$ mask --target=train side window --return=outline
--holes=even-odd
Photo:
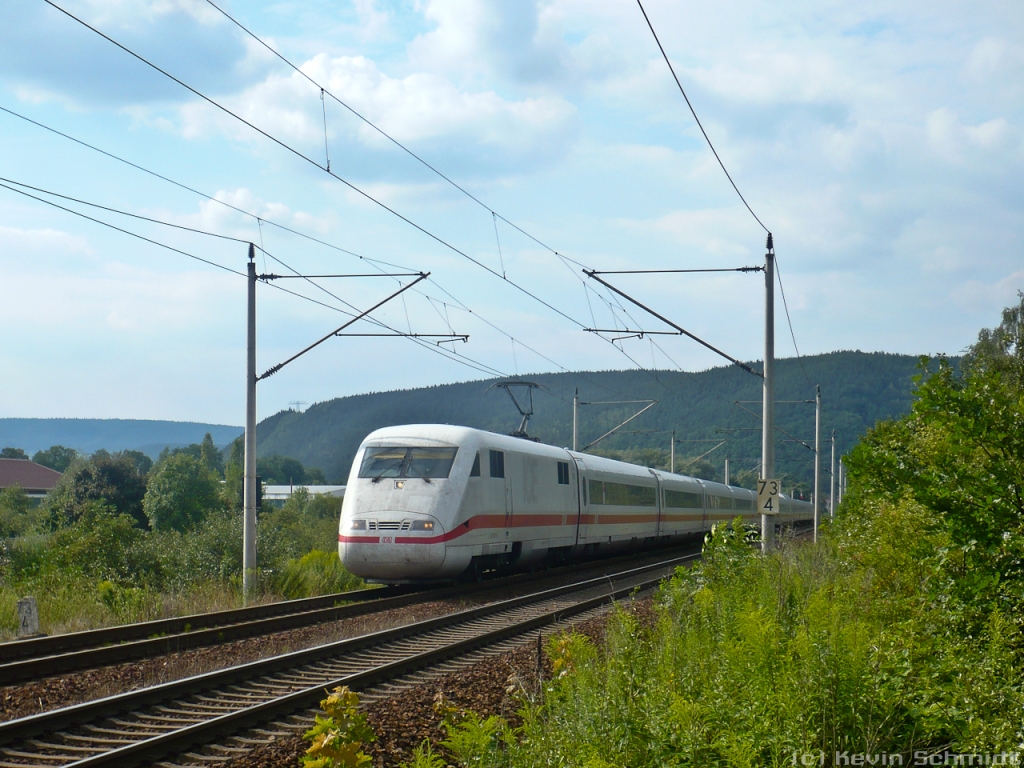
[[[563,485],[569,485],[570,482],[569,477],[569,467],[568,462],[558,462],[558,484]]]
[[[470,477],[479,477],[481,473],[480,468],[480,455],[477,451],[470,473]]]
[[[500,451],[490,450],[490,477],[495,478],[505,478],[504,457],[504,453]]]

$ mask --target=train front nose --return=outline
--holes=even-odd
[[[425,515],[411,515],[400,512],[377,512],[371,517],[357,517],[346,521],[345,529],[339,533],[339,557],[349,571],[363,578],[391,582],[414,580],[437,576],[445,561],[444,531],[438,519]]]

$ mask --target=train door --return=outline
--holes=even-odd
[[[510,476],[510,467],[507,458],[511,458],[511,453],[507,456],[505,452],[492,449],[489,452],[489,475],[492,479],[500,480],[501,484],[499,487],[503,489],[504,527],[509,529],[512,525],[513,511],[512,488]],[[494,512],[500,512],[501,507]]]
[[[701,482],[697,480],[701,487],[702,507],[702,511],[701,534],[705,533],[708,529],[707,525],[708,507],[708,497],[707,490]]]
[[[511,528],[513,524],[513,520],[514,504],[512,496],[512,486],[509,478],[507,476],[504,480],[505,486],[505,528]]]
[[[588,518],[586,465],[582,458],[572,456],[577,470],[576,474],[577,482],[577,502],[576,535],[575,544],[579,545],[582,540],[586,538],[587,527],[583,520]]]
[[[661,480],[657,473],[653,470],[649,470],[656,482],[657,508],[657,516],[654,534],[655,538],[660,537],[662,533],[663,505],[663,493]]]

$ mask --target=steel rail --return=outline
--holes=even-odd
[[[362,590],[237,609],[139,623],[0,644],[0,685],[9,685],[72,672],[158,656],[331,621],[336,621],[431,601],[472,595],[481,592],[526,584],[554,576],[561,568],[548,571],[518,574],[478,583],[436,587],[427,589],[406,585]],[[598,569],[636,558],[636,554],[585,563],[583,569]],[[580,563],[565,567],[581,569]]]
[[[302,613],[335,606],[341,602],[356,602],[371,601],[394,596],[411,590],[407,587],[386,587],[359,590],[322,596],[277,602],[263,605],[161,619],[117,626],[0,643],[0,661],[7,662],[129,641],[152,638],[156,635],[170,635],[186,633],[201,629],[223,626],[295,613]]]
[[[326,686],[345,684],[363,686],[447,658],[551,622],[554,615],[564,616],[585,610],[664,578],[664,570],[700,556],[692,554],[542,591],[387,630],[279,656],[0,724],[0,765],[8,765],[59,764],[60,754],[84,757],[73,765],[130,765],[149,761],[155,753],[165,756],[188,749],[197,737],[208,740],[230,725],[230,731],[271,719],[286,711],[295,711],[317,701]],[[94,741],[124,745],[92,756],[100,748],[88,745],[90,737],[65,732],[78,725],[87,732],[98,719],[123,717],[135,712],[139,719],[133,727],[147,732],[149,737],[127,745],[124,741],[133,737],[127,732],[117,737],[93,737]],[[528,612],[553,601],[555,605],[541,614],[516,618],[515,611]],[[560,604],[557,600],[574,592],[585,592],[584,599]],[[24,743],[52,754],[26,752],[9,746]],[[206,692],[208,703],[198,704],[182,701]],[[171,730],[171,721],[186,721],[183,727],[156,736],[152,731]],[[617,589],[610,589],[609,577],[630,582]],[[356,668],[337,674],[338,664],[356,664]],[[356,656],[368,654],[376,663],[359,662]],[[196,707],[214,717],[197,716]],[[235,689],[210,700],[226,687]],[[118,731],[105,728],[104,733],[117,735]],[[81,746],[66,746],[69,739]],[[282,693],[270,697],[268,690]],[[226,698],[237,703],[221,703]],[[443,633],[456,636],[447,640]],[[656,578],[647,574],[658,571]]]

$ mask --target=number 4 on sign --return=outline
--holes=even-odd
[[[779,513],[780,505],[780,498],[781,490],[779,481],[775,479],[758,479],[758,495],[757,499],[758,513],[766,515],[774,515]]]

